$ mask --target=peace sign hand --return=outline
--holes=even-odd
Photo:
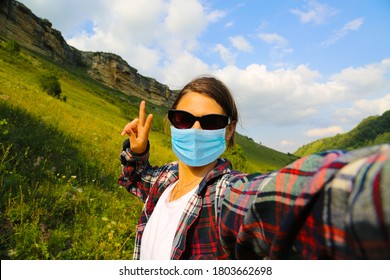
[[[128,135],[130,142],[130,147],[131,151],[135,153],[140,154],[145,152],[147,148],[149,132],[150,132],[153,115],[149,114],[146,118],[146,108],[145,101],[140,102],[139,117],[135,119],[126,125],[123,130],[121,134],[123,136]]]

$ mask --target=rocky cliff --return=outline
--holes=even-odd
[[[126,93],[134,95],[148,100],[156,104],[170,106],[173,102],[176,96],[176,94],[168,88],[168,86],[161,84],[154,79],[145,77],[139,74],[136,69],[130,66],[119,56],[111,53],[95,52],[81,52],[81,61],[88,66],[88,74],[95,79],[111,87]]]
[[[14,40],[24,47],[58,62],[76,65],[82,65],[87,67],[87,71],[90,76],[112,88],[119,90],[127,94],[145,98],[149,101],[156,104],[170,106],[176,97],[176,93],[154,79],[140,75],[136,69],[132,67],[118,55],[100,52],[83,52],[67,44],[59,31],[52,28],[52,24],[47,19],[42,19],[33,14],[26,6],[14,0],[0,0],[0,36],[5,38]]]

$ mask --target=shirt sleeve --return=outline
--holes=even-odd
[[[258,173],[258,174],[242,175],[231,177],[227,186],[223,194],[220,209],[219,229],[221,246],[226,256],[230,259],[237,259],[237,249],[242,248],[238,246],[239,238],[240,233],[246,231],[242,228],[244,219],[251,205],[261,190],[274,175],[274,173],[265,174]],[[246,258],[251,259],[248,255]]]
[[[390,259],[390,253],[390,145],[381,145],[347,152],[343,151],[327,151],[305,157],[267,176],[253,176],[232,182],[230,191],[236,193],[240,190],[240,195],[230,196],[233,200],[224,204],[221,222],[221,237],[224,248],[240,259]],[[256,197],[245,200],[246,190],[257,191]]]
[[[149,155],[150,145],[148,141],[147,149],[144,153],[140,154],[135,153],[131,151],[129,139],[126,139],[123,143],[122,151],[120,154],[121,169],[122,171],[120,176],[118,179],[118,184],[122,186],[130,193],[134,194],[144,202],[145,202],[151,188],[158,176],[159,172],[159,167],[152,167],[149,162]]]

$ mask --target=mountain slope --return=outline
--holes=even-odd
[[[339,134],[335,136],[321,139],[307,144],[299,148],[294,154],[298,156],[302,156],[323,150],[334,149],[354,149],[366,146],[386,143],[390,143],[390,110],[385,112],[380,116],[372,116],[365,119],[356,127],[347,133],[343,134]]]

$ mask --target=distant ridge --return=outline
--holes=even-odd
[[[294,154],[298,156],[303,156],[324,150],[335,149],[355,149],[371,145],[390,143],[390,109],[379,116],[372,116],[365,119],[357,126],[347,133],[343,134],[339,134],[335,136],[321,139],[315,141],[307,144],[299,148]]]
[[[87,71],[90,76],[98,81],[103,83],[110,87],[121,91],[127,94],[143,98],[155,104],[169,106],[173,103],[177,95],[176,91],[170,90],[168,86],[160,83],[154,79],[140,75],[137,69],[133,68],[124,60],[119,56],[115,54],[102,52],[87,52],[81,51],[67,44],[60,31],[52,28],[51,22],[46,19],[42,19],[33,14],[31,10],[21,3],[14,0],[0,0],[0,36],[5,38],[14,40],[24,47],[32,51],[61,63],[88,67]]]

